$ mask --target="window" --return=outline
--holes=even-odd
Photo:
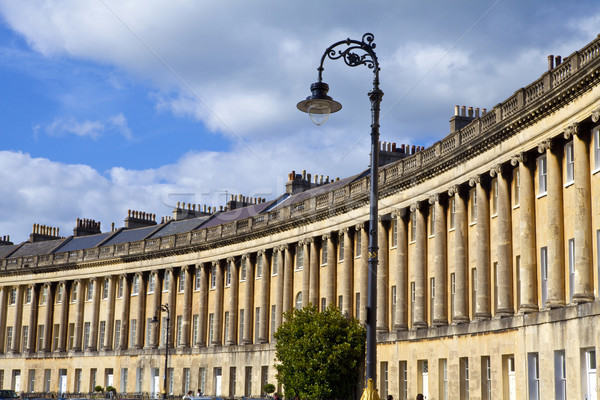
[[[216,278],[217,268],[216,264],[214,264],[211,266],[210,279],[210,287],[211,289],[215,289],[216,287]]]
[[[43,349],[44,336],[45,328],[43,324],[39,325],[38,324],[38,328],[37,337],[38,341],[37,350],[40,351]]]
[[[323,297],[321,299],[321,311],[324,311],[326,308],[326,299],[327,298]]]
[[[244,387],[245,385],[244,392],[245,396],[251,396],[252,394],[252,367],[248,366],[245,369],[245,382]]]
[[[236,367],[230,367],[230,371],[229,388],[229,396],[231,396],[231,397],[235,396],[236,380]]]
[[[521,306],[521,279],[520,272],[521,274],[520,267],[520,255],[515,256],[515,265],[516,279],[517,283],[516,287],[517,305]]]
[[[414,309],[415,305],[416,297],[416,292],[415,281],[411,282],[411,314],[413,322],[414,325],[415,315]]]
[[[168,292],[169,290],[170,285],[171,273],[170,271],[165,271],[164,275],[163,284],[163,292]]]
[[[194,314],[192,318],[192,343],[194,346],[197,345],[198,341],[199,329],[199,316],[198,314]]]
[[[33,288],[29,287],[26,289],[25,296],[25,302],[26,304],[30,304],[32,300],[32,289]]]
[[[477,286],[477,270],[476,268],[472,268],[471,279],[472,280],[471,285],[471,303],[472,315],[475,315],[476,309]]]
[[[397,297],[397,290],[395,285],[391,287],[391,300],[391,319],[392,325],[393,327],[396,321],[396,317]]]
[[[97,387],[97,370],[96,368],[92,368],[91,370],[90,368],[90,388],[95,388],[96,385]]]
[[[453,195],[450,199],[450,212],[449,225],[449,229],[454,229],[455,227],[455,221],[456,203],[455,198]]]
[[[453,322],[454,313],[454,309],[456,290],[456,280],[455,273],[451,273],[450,276],[450,322]]]
[[[133,278],[133,283],[131,286],[131,296],[136,295],[140,293],[140,277],[138,274],[134,274],[136,275]]]
[[[489,356],[482,356],[481,360],[482,376],[481,385],[482,383],[481,390],[482,400],[492,400],[492,395],[491,372],[491,361]]]
[[[439,359],[439,374],[440,378],[439,383],[439,391],[441,400],[448,400],[448,384],[447,363],[447,359]]]
[[[57,288],[56,301],[57,305],[58,304],[62,303],[63,293],[63,285],[61,284],[59,284]],[[31,290],[28,287],[27,291]]]
[[[16,296],[17,292],[16,288],[11,288],[9,296],[9,305],[15,305],[16,303]]]
[[[408,374],[407,361],[399,361],[399,391],[398,395],[399,399],[408,399]]]
[[[12,348],[13,332],[13,328],[12,326],[8,326],[6,329],[6,349],[10,351]]]
[[[130,322],[130,330],[129,347],[131,348],[138,344],[136,338],[137,340],[137,319],[131,319]]]
[[[154,293],[156,280],[155,282],[155,280],[156,278],[154,273],[150,273],[149,277],[148,278],[148,289],[147,291],[150,295],[150,293]]]
[[[298,292],[295,299],[295,306],[296,310],[300,310],[302,307],[302,292]]]
[[[467,357],[461,357],[459,360],[460,387],[460,398],[467,400],[469,399],[469,362]]]
[[[499,192],[498,187],[498,180],[496,177],[492,182],[492,208],[491,212],[492,216],[493,216],[497,215],[498,195]]]
[[[492,276],[494,289],[494,293],[493,304],[492,306],[495,313],[498,308],[498,295],[499,289],[498,284],[499,286],[498,267],[498,262],[493,262],[492,269]]]
[[[229,325],[230,319],[229,317],[231,312],[227,311],[224,314],[224,325],[223,336],[225,341],[227,341],[229,336],[229,332],[230,324]]]
[[[327,265],[328,251],[328,239],[324,239],[322,240],[321,251],[321,264],[322,266]]]
[[[596,231],[597,241],[597,247],[596,245],[597,253],[597,277],[598,281],[597,288],[597,298],[600,294],[599,292],[600,290],[600,229]]]
[[[209,341],[209,345],[213,345],[214,339],[214,313],[210,313],[209,316],[209,335],[208,339]]]
[[[54,324],[53,329],[53,342],[52,349],[55,350],[58,348],[59,336],[59,331],[60,325],[58,324]]]
[[[585,399],[595,399],[597,395],[597,380],[596,373],[597,369],[596,358],[596,354],[595,349],[591,348],[592,349],[584,349],[584,360],[583,360],[585,367],[582,372],[583,378],[583,391]]]
[[[381,362],[380,365],[380,395],[382,399],[383,399],[387,398],[388,392],[388,386],[389,382],[388,377],[388,363],[386,362]]]
[[[143,384],[143,367],[137,367],[136,370],[136,380],[135,391],[138,392],[142,392]]]
[[[356,293],[355,296],[355,314],[357,319],[360,319],[360,293]]]
[[[573,145],[573,141],[568,141],[565,145],[566,169],[566,179],[565,186],[574,183],[574,160]]]
[[[558,350],[554,352],[554,372],[555,394],[555,400],[566,400],[566,369],[565,350]]]
[[[200,368],[199,373],[199,387],[201,394],[204,394],[206,391],[206,369],[204,368]]]
[[[161,329],[161,344],[164,348],[166,345],[167,333],[167,329],[169,329],[169,327],[167,323],[167,318],[165,317],[162,318]]]
[[[344,260],[344,234],[342,233],[340,233],[339,237],[338,256],[338,262],[340,262]]]
[[[569,273],[569,302],[572,303],[573,301],[573,296],[575,289],[575,264],[574,266],[575,258],[575,247],[574,238],[568,239],[568,251]]]
[[[169,395],[173,395],[174,385],[174,369],[172,368],[168,368],[168,393]]]
[[[99,346],[97,347],[101,348],[104,344],[105,339],[106,321],[100,321],[99,328]],[[55,325],[55,329],[58,330],[58,325]],[[57,343],[58,341],[58,337],[56,337],[55,339]]]
[[[120,392],[123,393],[127,393],[128,372],[128,368],[121,368],[121,379]]]
[[[183,388],[182,386],[183,393],[188,393],[188,392],[190,389],[190,369],[188,368],[183,368]]]
[[[429,396],[428,389],[429,389],[428,374],[428,360],[418,360],[417,363],[420,374],[420,381],[418,385],[418,389],[423,395],[426,400]]]
[[[117,296],[118,298],[122,298],[123,297],[124,285],[125,278],[124,277],[120,277],[118,281]]]
[[[470,222],[474,224],[477,220],[477,196],[476,189],[471,189],[470,192],[470,201],[471,209]]]
[[[433,277],[431,278],[430,279],[430,300],[429,305],[430,310],[429,310],[431,325],[433,325],[434,313],[435,292],[435,278]]]
[[[271,341],[273,340],[276,327],[276,305],[272,305],[271,308],[271,331],[270,333]]]
[[[178,288],[179,292],[184,292],[186,281],[185,283],[186,275],[186,271],[182,269],[180,272],[179,277],[179,286]]]
[[[146,319],[145,340],[145,346],[150,346],[151,334],[153,323],[153,318],[148,318]]]
[[[84,349],[86,349],[89,347],[90,343],[90,322],[85,322],[84,325],[84,336],[83,340],[84,344]]]
[[[296,270],[301,270],[303,269],[304,259],[304,248],[302,244],[298,244],[296,248]]]
[[[75,394],[76,393],[81,393],[81,386],[82,374],[82,370],[78,368],[76,369],[75,370],[74,389]]]
[[[398,217],[392,219],[392,247],[396,247],[398,244],[398,237],[397,233],[398,227]]]
[[[540,398],[539,366],[538,353],[528,353],[527,357],[528,367],[528,371],[527,371],[529,399],[532,400],[539,400]]]
[[[86,301],[91,301],[93,297],[93,295],[94,281],[90,280],[87,286]],[[47,289],[46,286],[43,290],[43,303],[45,303],[45,298],[47,295]]]
[[[343,297],[344,296],[340,295],[338,297],[338,308],[341,310],[343,310]]]
[[[594,153],[594,169],[596,170],[600,169],[600,127],[596,127],[593,131]]]
[[[411,213],[411,242],[412,242],[416,241],[417,217],[416,211],[415,211]]]
[[[79,282],[75,282],[72,287],[71,300],[73,302],[77,301],[79,284],[77,283]]]
[[[245,257],[241,259],[240,277],[240,281],[244,281],[246,280],[247,268],[247,258]]]
[[[547,297],[548,293],[548,272],[547,247],[542,247],[540,250],[540,263],[541,285],[541,296],[542,308],[546,306]]]
[[[121,320],[116,320],[115,323],[114,345],[114,348],[117,349],[120,347],[121,339]]]
[[[256,307],[255,310],[254,329],[255,343],[259,343],[260,325],[260,307]]]
[[[44,372],[44,391],[46,392],[50,392],[51,373],[51,370],[49,369],[45,369]]]
[[[273,260],[272,271],[272,275],[276,275],[278,274],[279,260],[279,253],[278,251],[274,251],[273,254]]]
[[[429,207],[430,209],[430,226],[429,228],[430,236],[434,236],[435,234],[435,225],[436,213],[436,209],[435,204],[434,204]]]
[[[182,344],[182,323],[183,325],[182,316],[180,315],[178,315],[176,319],[176,344],[177,346],[181,346]]]
[[[26,350],[28,345],[29,331],[29,326],[26,325],[22,327],[22,341],[21,343],[23,351],[25,351]]]
[[[256,278],[261,278],[263,273],[263,256],[259,256],[257,259]]]
[[[537,158],[538,167],[538,194],[539,196],[547,194],[547,162],[546,155],[543,155]]]
[[[108,299],[109,285],[109,278],[105,278],[103,281],[102,294],[102,298],[103,300],[107,300]],[[62,292],[61,287],[59,287],[59,292]]]
[[[356,244],[355,253],[356,257],[360,257],[361,255],[362,241],[362,237],[361,235],[362,231],[357,231],[355,237],[356,235]]]
[[[520,202],[520,169],[516,168],[513,173],[513,179],[514,185],[513,194],[514,206],[518,206]]]
[[[201,267],[197,267],[195,271],[194,284],[194,289],[195,291],[199,291],[201,286],[201,274],[202,272]]]
[[[245,309],[241,309],[239,312],[239,342],[241,345],[244,341],[245,320]]]

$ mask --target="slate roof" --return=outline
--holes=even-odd
[[[164,225],[153,225],[153,226],[131,229],[124,229],[119,232],[113,237],[102,245],[112,245],[130,242],[135,242],[143,240],[151,235]]]
[[[55,253],[62,252],[73,251],[93,248],[112,235],[115,232],[108,232],[106,233],[98,234],[82,236],[78,237],[74,237],[69,241],[59,248],[55,250]]]
[[[67,239],[56,239],[54,240],[50,240],[31,243],[30,242],[26,242],[16,251],[7,258],[13,258],[26,257],[49,254],[57,247]]]
[[[150,236],[152,238],[156,238],[168,236],[181,233],[189,232],[196,229],[204,223],[211,217],[206,216],[205,217],[201,217],[189,219],[178,221],[171,220],[161,229]]]

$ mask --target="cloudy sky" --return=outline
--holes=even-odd
[[[297,102],[307,96],[323,51],[331,44],[348,37],[360,40],[365,31],[374,33],[381,67],[381,88],[385,93],[382,105],[381,140],[429,146],[447,135],[455,104],[489,109],[539,77],[547,68],[547,54],[567,56],[594,39],[600,31],[600,9],[597,2],[483,0],[479,1],[288,1],[78,0],[0,0],[0,236],[9,235],[15,244],[27,239],[33,222],[60,228],[61,235],[70,235],[78,217],[101,221],[103,231],[123,224],[128,208],[168,216],[178,201],[220,206],[228,193],[271,199],[282,193],[288,173],[293,170],[344,178],[368,167],[370,107],[367,95],[372,83],[372,72],[366,68],[349,68],[341,61],[325,61],[324,81],[330,84],[330,94],[345,106],[319,128],[295,108]]]

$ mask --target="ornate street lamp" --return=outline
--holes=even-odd
[[[326,58],[334,60],[341,59],[350,67],[354,67],[363,65],[373,70],[373,88],[368,94],[371,101],[371,154],[370,177],[370,214],[369,219],[368,272],[367,315],[366,374],[366,385],[362,399],[378,400],[379,396],[374,384],[376,380],[376,308],[377,286],[378,246],[377,239],[378,195],[379,137],[379,125],[380,105],[383,93],[379,88],[379,64],[375,51],[374,35],[370,33],[365,33],[360,41],[349,39],[337,42],[327,48],[322,57],[318,71],[318,81],[311,85],[311,95],[297,104],[299,110],[308,113],[315,124],[320,125],[326,121],[330,114],[338,111],[343,107],[328,95],[329,86],[322,81],[323,64]]]
[[[166,312],[167,315],[166,320],[166,325],[165,329],[166,333],[165,352],[165,363],[163,379],[163,399],[166,400],[167,398],[167,373],[168,369],[169,347],[169,335],[170,313],[168,304],[161,304],[156,308],[156,312],[154,318],[152,319],[152,323],[159,324],[159,314],[162,312]]]

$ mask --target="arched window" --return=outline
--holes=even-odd
[[[298,293],[296,297],[295,303],[295,307],[298,311],[299,310],[302,308],[302,292],[298,292]]]

